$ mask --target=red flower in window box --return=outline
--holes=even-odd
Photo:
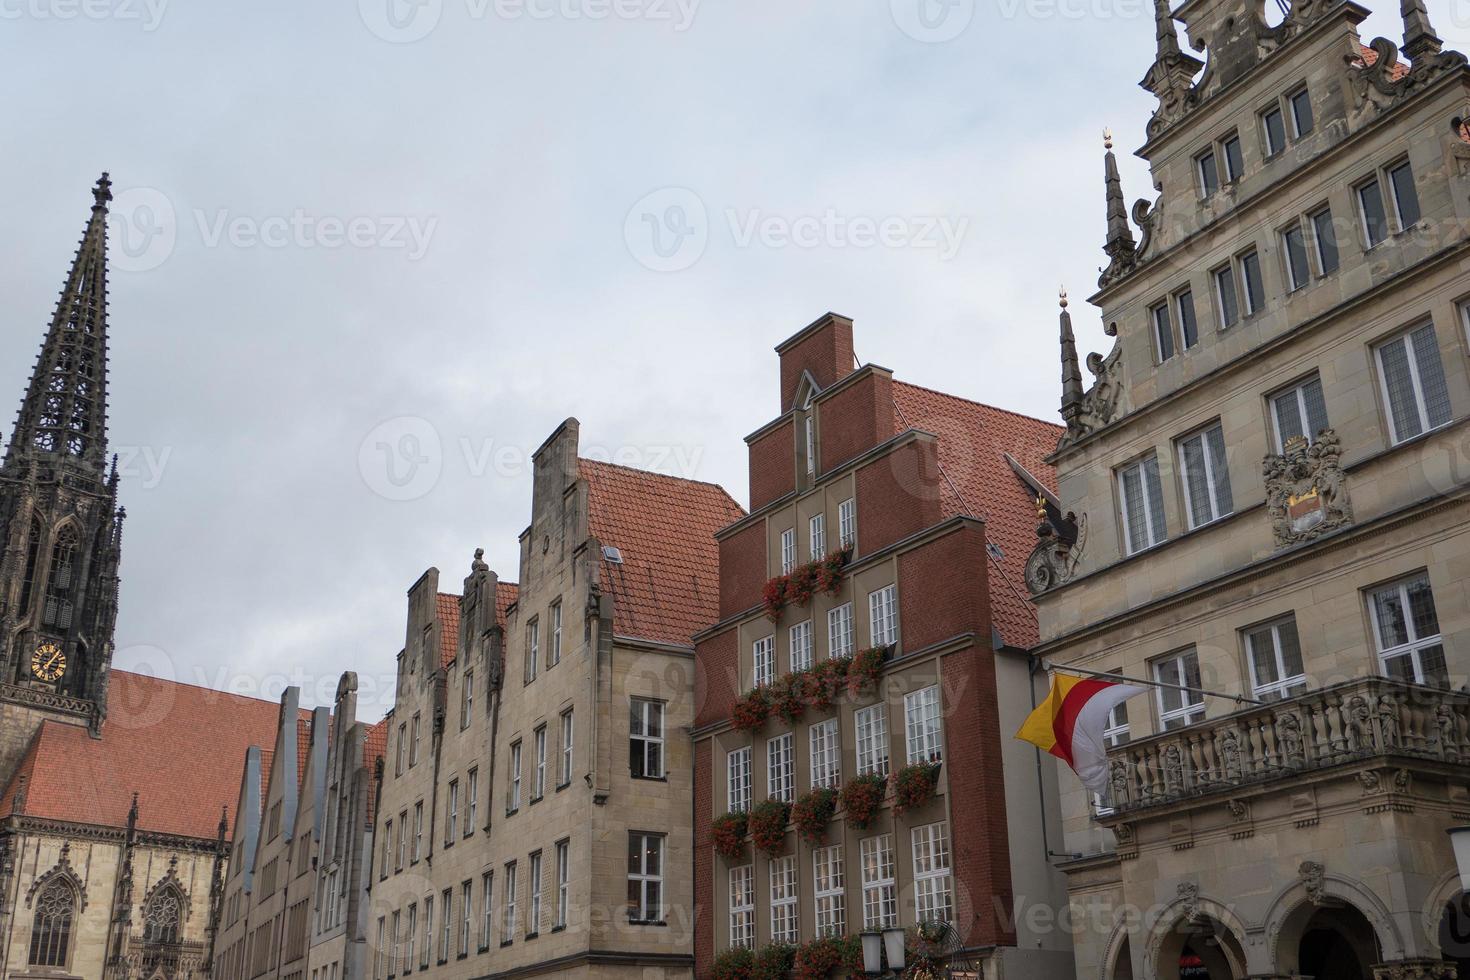
[[[771,701],[768,691],[764,688],[756,688],[737,699],[732,708],[731,720],[733,727],[742,732],[753,732],[762,728],[771,714]]]
[[[932,800],[936,792],[941,763],[936,761],[916,763],[908,766],[893,775],[895,803],[895,813],[900,815],[923,806]]]
[[[802,671],[785,675],[772,687],[771,694],[772,711],[793,724],[802,718],[806,709],[816,701],[820,683],[812,671]]]
[[[849,692],[854,697],[859,697],[872,692],[875,688],[888,654],[888,647],[873,647],[860,652],[851,660],[848,670],[847,677]]]
[[[818,711],[826,711],[831,709],[848,687],[848,674],[852,660],[850,657],[838,657],[819,662],[810,671],[807,686],[808,705]]]
[[[841,790],[840,799],[848,824],[859,830],[867,829],[875,818],[878,810],[886,796],[888,781],[883,776],[875,774],[866,774],[848,781]]]
[[[769,580],[763,588],[762,601],[767,618],[774,622],[778,620],[786,602],[787,576],[778,576]]]
[[[794,960],[794,980],[827,980],[834,970],[842,969],[860,975],[863,969],[861,941],[857,936],[825,937],[811,941],[798,948]]]
[[[840,590],[844,577],[843,573],[852,556],[852,547],[847,546],[829,554],[815,564],[815,585],[816,589],[829,595],[836,595]]]
[[[827,829],[836,811],[838,795],[836,790],[828,788],[819,788],[805,795],[798,800],[792,809],[792,821],[801,837],[815,847],[826,843]]]
[[[756,954],[751,980],[787,980],[793,967],[796,947],[786,943],[773,943],[763,946]]]
[[[717,853],[731,861],[740,860],[744,855],[744,841],[747,831],[747,814],[743,811],[735,811],[716,817],[711,826],[712,843]]]
[[[760,850],[772,856],[778,855],[783,848],[785,832],[789,817],[790,806],[782,801],[768,799],[756,805],[748,819],[748,826],[754,845]]]
[[[741,948],[732,948],[720,953],[713,962],[710,975],[713,980],[752,980],[755,966],[755,955],[752,950]]]

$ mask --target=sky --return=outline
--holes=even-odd
[[[830,309],[854,318],[857,354],[909,381],[1055,421],[1059,400],[1056,290],[1068,285],[1081,349],[1106,351],[1111,343],[1086,303],[1104,259],[1102,129],[1115,130],[1127,199],[1152,195],[1138,147],[1154,100],[1136,85],[1153,59],[1152,4],[1138,0],[285,0],[0,0],[0,61],[10,82],[0,188],[0,398],[19,400],[103,169],[111,172],[110,438],[121,459],[127,519],[115,666],[270,699],[298,683],[305,704],[330,703],[341,671],[357,670],[366,717],[391,707],[395,655],[403,643],[407,590],[430,565],[457,592],[477,546],[503,578],[514,579],[531,496],[530,454],[564,418],[580,419],[584,454],[720,484],[747,503],[746,436],[779,412],[776,344]],[[1430,12],[1449,45],[1470,51],[1470,10],[1431,0]],[[1399,37],[1397,12],[1385,7],[1363,30]]]

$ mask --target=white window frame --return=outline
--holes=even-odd
[[[563,787],[569,785],[572,777],[574,761],[575,731],[574,716],[574,709],[568,709],[561,714],[561,738],[562,736],[559,786]]]
[[[744,865],[729,869],[729,902],[728,906],[729,920],[729,948],[755,949],[754,865]]]
[[[1384,188],[1385,176],[1375,169],[1372,175],[1354,184],[1352,188],[1357,211],[1360,219],[1360,230],[1363,236],[1363,242],[1366,250],[1374,248],[1391,238],[1394,233],[1391,216],[1389,212],[1390,204]],[[1363,192],[1371,185],[1377,185],[1385,228],[1383,236],[1375,241],[1364,199]]]
[[[1366,597],[1380,673],[1388,678],[1393,676],[1388,667],[1388,660],[1408,654],[1413,668],[1414,682],[1423,685],[1432,684],[1431,680],[1426,679],[1422,657],[1423,651],[1438,646],[1442,657],[1444,648],[1443,627],[1439,622],[1438,607],[1427,571],[1422,571],[1367,590]],[[1379,595],[1396,591],[1400,607],[1403,611],[1407,642],[1389,647],[1383,647],[1383,632],[1379,617],[1376,600]],[[1412,616],[1408,588],[1422,581],[1428,587],[1431,601],[1435,603],[1436,624],[1440,627],[1440,632],[1427,636],[1419,636]]]
[[[1258,114],[1262,136],[1262,143],[1265,148],[1265,158],[1272,159],[1286,148],[1288,142],[1287,125],[1287,113],[1279,101],[1267,107]],[[1281,125],[1281,145],[1274,145],[1267,119],[1273,112],[1280,117]]]
[[[481,923],[479,947],[482,951],[489,949],[493,942],[493,897],[494,879],[493,872],[484,872],[481,877],[482,897]]]
[[[1193,159],[1195,173],[1199,195],[1202,200],[1207,200],[1219,191],[1223,185],[1221,179],[1217,149],[1212,143],[1208,148],[1197,154]]]
[[[794,802],[794,736],[790,731],[767,740],[767,792],[768,798],[789,803]]]
[[[457,835],[458,825],[459,782],[456,778],[450,780],[447,788],[446,846],[453,843]]]
[[[838,718],[831,718],[811,725],[809,732],[810,751],[809,756],[810,784],[812,789],[828,788],[835,789],[841,785],[840,738]]]
[[[891,646],[898,644],[899,632],[899,613],[896,594],[896,584],[891,584],[869,593],[870,631],[870,645],[874,647]]]
[[[772,859],[769,864],[771,942],[794,944],[798,941],[798,913],[797,860],[795,855],[788,855]]]
[[[666,704],[661,701],[643,698],[631,698],[631,703],[640,716],[641,732],[630,731],[630,751],[642,752],[643,763],[642,772],[638,778],[653,779],[664,779],[667,773],[666,730]],[[657,764],[655,772],[649,765],[649,755],[656,750]],[[650,735],[650,719],[656,718],[658,735]],[[639,743],[635,748],[634,743]]]
[[[502,944],[512,942],[515,937],[517,922],[517,869],[515,861],[510,861],[505,864],[504,877],[504,894],[502,903],[503,915],[503,921]]]
[[[1167,541],[1167,527],[1164,513],[1155,515],[1150,493],[1148,464],[1152,461],[1154,478],[1159,482],[1160,496],[1162,504],[1162,478],[1158,473],[1157,456],[1149,455],[1117,469],[1115,477],[1118,489],[1124,548],[1127,555],[1137,554],[1155,547]],[[1145,545],[1135,549],[1132,545],[1132,526],[1129,514],[1129,495],[1127,487],[1127,476],[1136,470],[1138,472],[1139,490],[1144,518]],[[1156,516],[1159,529],[1156,538],[1155,523]]]
[[[774,682],[775,674],[775,639],[773,634],[755,640],[752,645],[752,687],[758,688],[770,686]]]
[[[521,802],[522,756],[522,743],[518,741],[510,746],[511,756],[510,804],[509,809],[512,813],[520,809]]]
[[[1223,425],[1219,420],[1176,440],[1176,451],[1188,525],[1193,530],[1233,515],[1233,488],[1229,486],[1228,460],[1223,477],[1224,483],[1218,482],[1207,436],[1218,428],[1221,433],[1221,441],[1224,446]],[[1199,440],[1210,514],[1202,520],[1195,512],[1194,503],[1189,488],[1189,468],[1185,452],[1185,445],[1195,440]],[[1222,487],[1229,487],[1231,499],[1230,509],[1226,510],[1222,505],[1221,494]]]
[[[1277,391],[1268,398],[1271,427],[1277,453],[1285,453],[1285,441],[1281,428],[1278,404],[1290,399],[1294,402],[1303,426],[1304,434],[1309,444],[1317,442],[1319,433],[1311,431],[1312,425],[1310,421],[1305,389],[1314,381],[1321,387],[1320,375],[1314,374],[1299,380],[1290,387]],[[1323,402],[1325,415],[1325,389],[1323,389]],[[1330,419],[1325,427],[1330,426]]]
[[[1440,362],[1443,373],[1443,363],[1438,343],[1437,331],[1432,321],[1424,321],[1383,340],[1374,345],[1374,356],[1378,371],[1385,415],[1389,426],[1392,444],[1397,445],[1447,425],[1455,419],[1452,409],[1447,419],[1437,424],[1431,424],[1425,391],[1419,367],[1414,337],[1427,327],[1430,331],[1429,336],[1433,338],[1434,355]],[[1394,414],[1387,369],[1383,359],[1383,352],[1390,346],[1399,342],[1405,346],[1406,360],[1409,372],[1415,409],[1421,427],[1419,432],[1411,435],[1400,435]]]
[[[856,740],[856,763],[858,775],[876,774],[887,777],[890,766],[890,748],[887,721],[887,702],[880,702],[855,712],[854,721]]]
[[[813,663],[813,622],[809,619],[790,626],[788,633],[789,664],[792,672],[804,671],[810,669]]]
[[[526,644],[525,683],[529,684],[537,679],[539,668],[539,620],[533,617],[527,625]]]
[[[548,665],[553,667],[559,664],[562,651],[563,623],[563,602],[559,599],[552,603],[550,609],[552,630],[550,647],[548,653]]]
[[[461,957],[469,955],[469,941],[473,917],[473,883],[471,879],[461,883],[461,906],[459,948],[459,953]]]
[[[804,422],[806,466],[806,472],[809,477],[815,476],[817,467],[816,454],[815,419],[815,413],[808,409],[808,413],[805,417]]]
[[[937,684],[904,695],[904,703],[907,763],[911,765],[916,763],[941,761],[943,757],[943,736],[939,688]]]
[[[1286,616],[1276,620],[1243,629],[1247,662],[1254,698],[1264,701],[1286,700],[1307,687],[1304,665],[1301,671],[1289,674],[1285,663],[1281,638],[1281,628],[1289,626],[1295,633],[1296,627],[1294,616]],[[1263,632],[1269,632],[1271,647],[1269,652],[1275,665],[1278,680],[1264,683],[1257,677],[1256,637]],[[1298,652],[1300,657],[1300,638],[1298,633]]]
[[[752,779],[751,771],[752,757],[752,750],[750,746],[744,746],[727,752],[727,811],[732,812],[747,812],[751,809]]]
[[[542,884],[543,856],[540,850],[530,853],[528,867],[530,895],[527,938],[539,934],[542,918]]]
[[[947,822],[939,822],[913,828],[911,835],[913,862],[915,914],[918,923],[949,923],[953,916],[953,893],[951,873],[951,853]]]
[[[850,497],[840,502],[838,509],[840,546],[855,548],[857,541],[856,537],[858,529],[856,525],[857,521],[855,498]]]
[[[468,837],[473,834],[477,820],[478,780],[478,767],[468,770],[466,778],[466,793],[465,797],[466,813],[463,836]]]
[[[850,601],[828,610],[828,656],[832,659],[854,655],[854,625],[852,611],[852,604]]]
[[[1238,271],[1233,260],[1210,271],[1210,276],[1215,296],[1218,328],[1223,331],[1230,329],[1239,323],[1244,315]],[[1228,275],[1229,283],[1233,296],[1233,302],[1227,305],[1222,275]],[[1235,319],[1230,321],[1226,319],[1226,305],[1234,306]]]
[[[833,844],[825,847],[814,849],[812,854],[813,868],[814,904],[816,933],[817,937],[842,936],[846,929],[845,906],[845,884],[843,852],[843,844]]]
[[[788,528],[781,532],[780,540],[781,574],[786,575],[791,573],[796,567],[796,533],[794,528]]]
[[[1383,168],[1382,174],[1392,200],[1393,214],[1393,222],[1398,232],[1406,231],[1411,226],[1404,219],[1402,204],[1397,183],[1393,179],[1393,174],[1401,169],[1407,168],[1414,191],[1416,207],[1420,212],[1420,216],[1414,223],[1422,219],[1422,202],[1419,201],[1417,193],[1417,179],[1414,175],[1412,164],[1408,158],[1404,157],[1396,160]]]
[[[413,829],[414,837],[411,855],[411,863],[417,863],[422,855],[423,829],[423,815],[424,807],[423,800],[415,802],[414,811],[414,822]]]
[[[465,730],[469,727],[473,706],[473,670],[466,669],[462,676],[462,688],[460,730]]]
[[[1205,714],[1204,697],[1201,693],[1161,688],[1156,688],[1161,730],[1170,730],[1175,727],[1186,727],[1204,720]],[[1194,659],[1194,675],[1199,676],[1198,651],[1192,647],[1155,659],[1150,665],[1154,680],[1160,683],[1176,683],[1165,679],[1163,672],[1166,665],[1174,664],[1177,673],[1177,685],[1188,686],[1189,660]],[[1169,708],[1164,699],[1170,694],[1179,696],[1180,708]],[[1170,723],[1183,722],[1176,726]]]
[[[557,885],[556,910],[554,928],[564,928],[568,925],[570,868],[569,861],[569,840],[562,840],[555,844]]]
[[[532,802],[542,799],[545,793],[545,782],[547,763],[547,730],[544,724],[537,727],[533,734],[535,757],[535,766],[533,774],[532,797]]]
[[[1291,125],[1292,139],[1299,139],[1304,135],[1309,134],[1316,129],[1315,108],[1311,104],[1311,100],[1309,86],[1304,84],[1290,90],[1285,96],[1286,108],[1286,117],[1290,119]],[[1300,121],[1296,109],[1296,99],[1298,95],[1307,95],[1308,110],[1313,116],[1311,127],[1305,133],[1301,130]]]
[[[1304,224],[1303,218],[1299,217],[1279,231],[1279,243],[1288,292],[1294,292],[1310,284],[1313,276],[1313,271],[1310,242],[1312,238]],[[1289,236],[1293,231],[1301,237],[1301,256],[1305,267],[1299,280],[1292,266]]]
[[[826,555],[825,542],[825,514],[818,513],[809,518],[809,553],[812,560],[820,560]]]
[[[444,888],[441,894],[442,900],[442,926],[440,936],[440,945],[439,962],[443,963],[448,960],[449,950],[452,936],[453,888]]]
[[[1174,357],[1179,351],[1173,326],[1171,302],[1167,299],[1154,304],[1147,309],[1153,337],[1156,363],[1161,364]]]
[[[895,927],[898,923],[898,907],[892,834],[883,834],[872,837],[863,838],[860,842],[863,906],[863,929],[867,931]]]
[[[638,845],[639,870],[635,872],[631,866],[627,876],[630,884],[637,883],[639,890],[639,917],[633,917],[631,908],[629,917],[631,922],[642,924],[663,923],[665,910],[664,869],[666,859],[665,834],[640,831],[629,831],[630,852],[635,838],[646,842]],[[650,840],[656,842],[657,871],[650,871],[648,865],[648,848],[646,843]],[[649,885],[656,885],[657,903],[651,906],[649,900]],[[657,913],[650,916],[649,912]]]

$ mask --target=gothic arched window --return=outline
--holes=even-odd
[[[144,945],[177,945],[180,940],[180,926],[183,912],[182,899],[176,888],[164,886],[149,901],[144,914]]]
[[[33,966],[62,967],[66,966],[75,913],[76,895],[69,882],[59,879],[45,886],[36,899],[28,962]]]
[[[19,607],[17,613],[22,617],[26,616],[30,610],[32,597],[38,571],[39,555],[43,533],[42,526],[39,520],[32,519],[26,555],[26,562]]]
[[[77,536],[73,527],[67,526],[57,536],[52,549],[43,620],[44,625],[65,629],[70,627],[73,614],[72,596],[75,582],[75,560],[77,549]]]

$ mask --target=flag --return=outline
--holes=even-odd
[[[1145,687],[1095,678],[1054,673],[1048,698],[1029,715],[1015,737],[1033,744],[1070,765],[1086,787],[1096,793],[1105,793],[1108,783],[1108,771],[1104,733],[1111,710],[1123,701],[1146,692]]]

